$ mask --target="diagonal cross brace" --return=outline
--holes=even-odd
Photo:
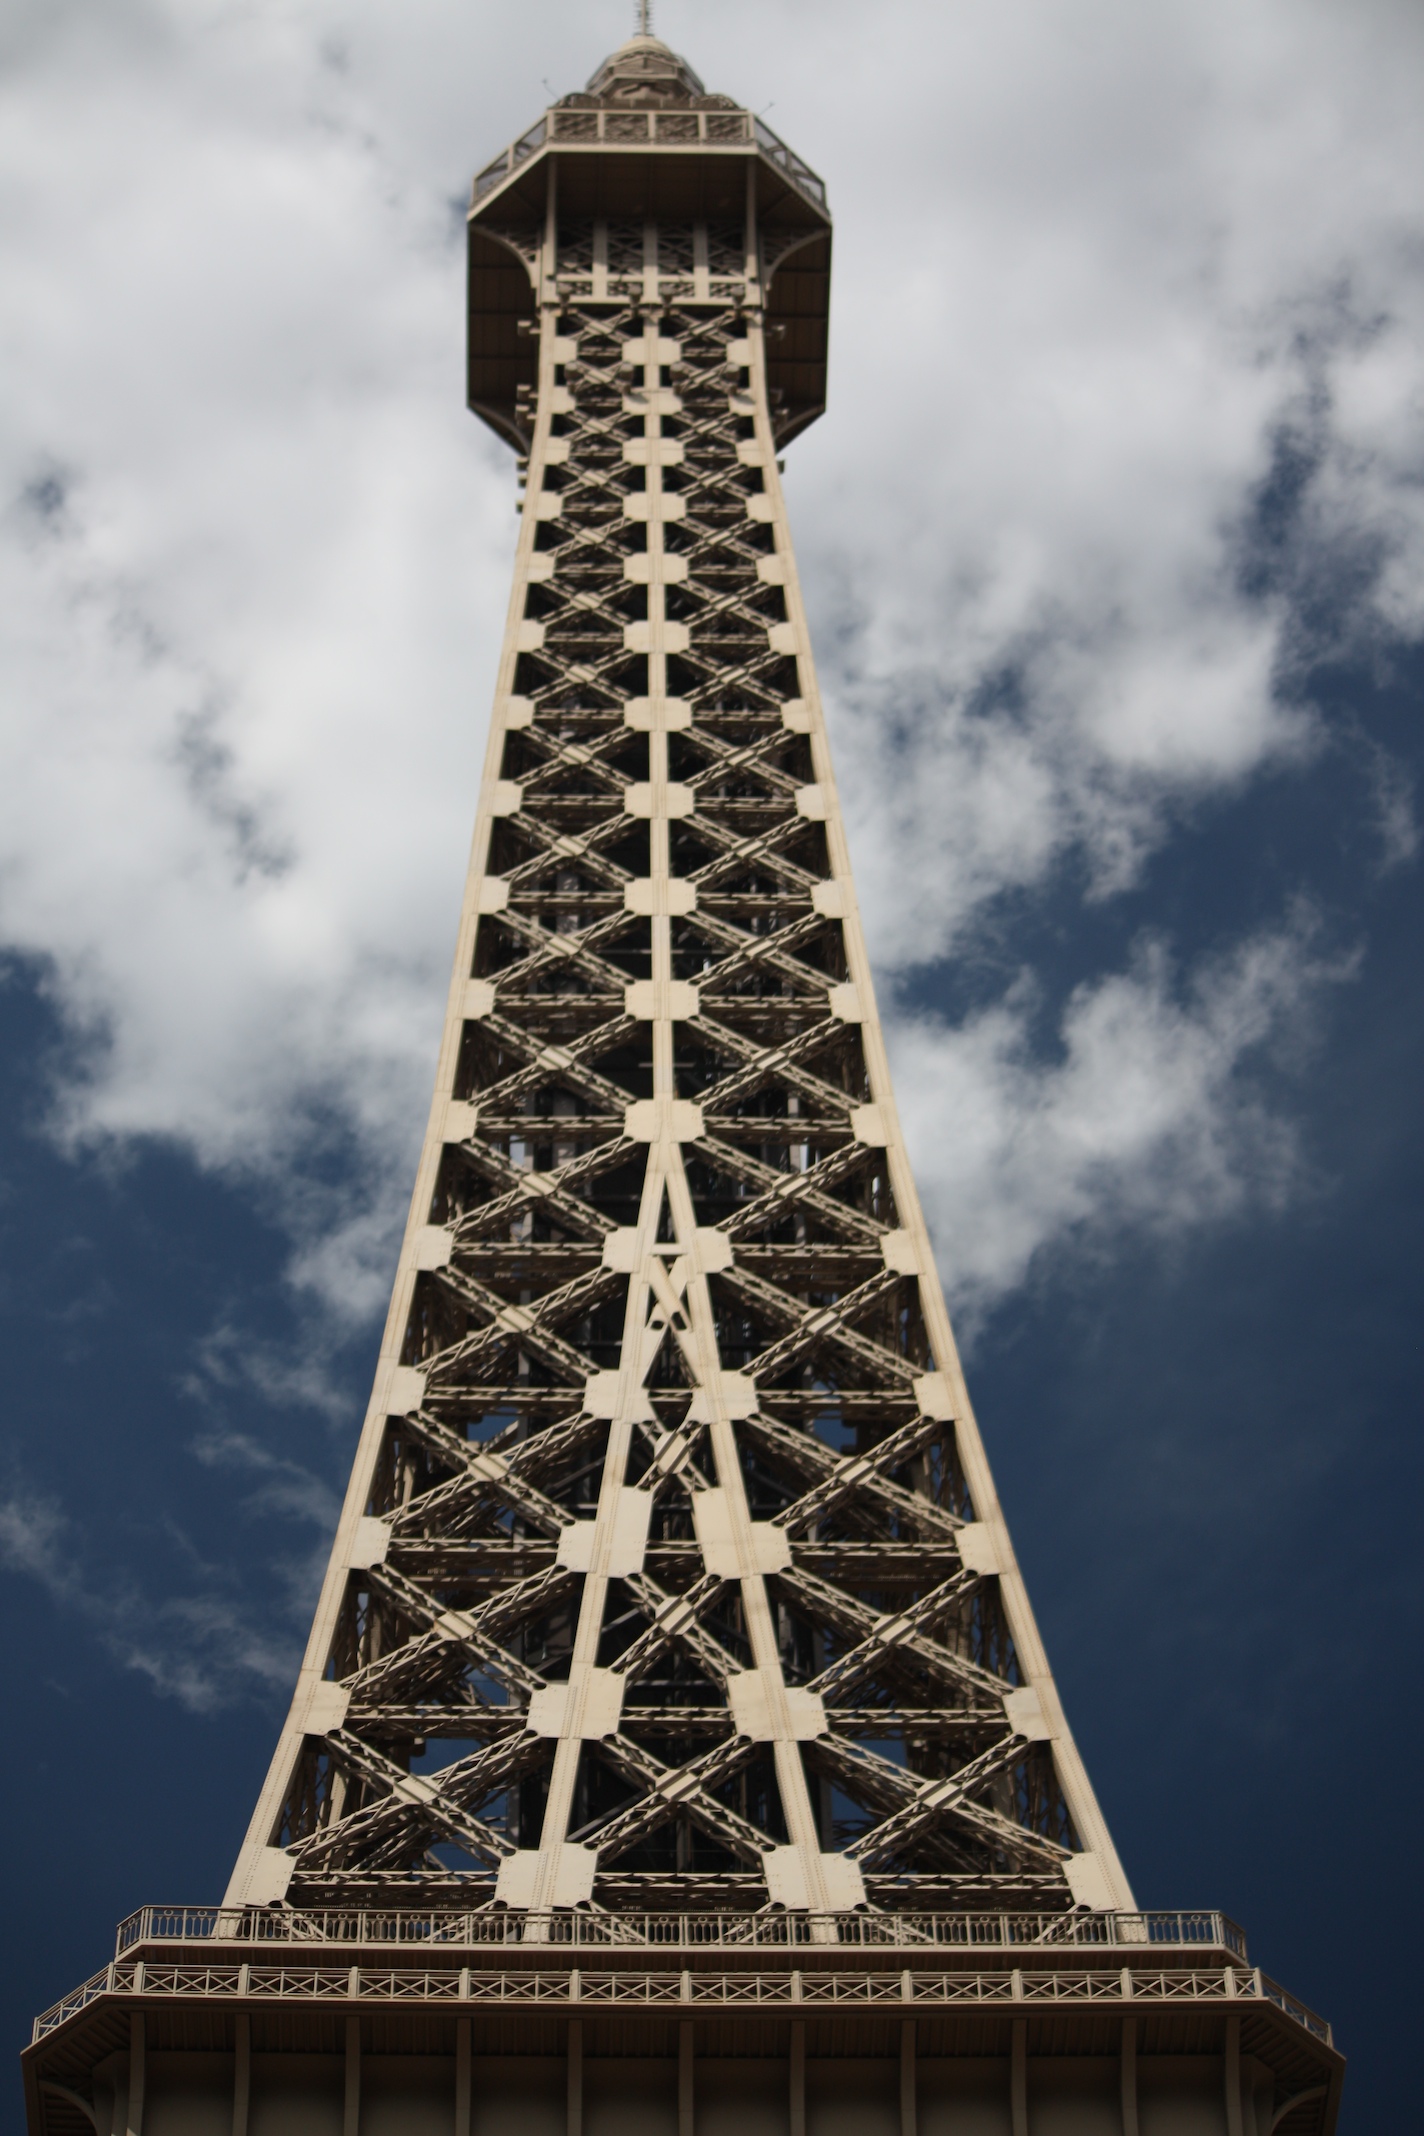
[[[716,1227],[735,1241],[780,1218],[791,1205],[803,1205],[835,1232],[876,1245],[889,1227],[821,1191],[849,1175],[875,1154],[871,1148],[852,1139],[818,1159],[804,1172],[783,1172],[717,1136],[706,1134],[690,1147],[708,1168],[761,1185],[763,1192],[740,1205]]]
[[[687,1421],[671,1431],[664,1431],[654,1418],[637,1419],[637,1427],[651,1449],[652,1460],[639,1485],[657,1502],[673,1484],[679,1484],[688,1493],[707,1488],[709,1481],[694,1462],[693,1456],[706,1434],[706,1424],[700,1420]]]
[[[747,1065],[716,1081],[699,1094],[705,1110],[722,1109],[743,1099],[775,1079],[787,1083],[833,1116],[847,1117],[865,1098],[843,1090],[800,1067],[800,1061],[831,1043],[844,1040],[848,1026],[831,1017],[814,1024],[780,1047],[769,1049],[727,1025],[704,1014],[688,1019],[685,1027],[712,1051],[737,1056]]]
[[[743,1428],[804,1473],[828,1480],[837,1476],[845,1456],[837,1456],[812,1433],[788,1425],[761,1410],[744,1421]],[[878,1511],[889,1511],[921,1534],[952,1541],[962,1523],[929,1499],[906,1490],[871,1469],[859,1478],[856,1489],[877,1500]],[[880,1448],[859,1459],[873,1462]],[[777,1513],[772,1519],[782,1525],[786,1516]]]
[[[962,1570],[901,1612],[885,1617],[858,1646],[843,1654],[816,1678],[811,1686],[823,1699],[836,1700],[843,1698],[873,1672],[888,1651],[915,1643],[917,1652],[927,1628],[972,1597],[982,1583],[982,1575]]]
[[[866,1452],[852,1456],[832,1456],[833,1465],[821,1480],[794,1502],[772,1516],[774,1523],[793,1535],[805,1530],[867,1484],[880,1484],[886,1472],[901,1466],[945,1433],[944,1420],[918,1414]],[[943,1520],[955,1529],[963,1524],[936,1507]]]
[[[760,1867],[772,1841],[764,1832],[705,1792],[733,1774],[755,1757],[758,1746],[747,1739],[731,1736],[704,1756],[676,1769],[667,1766],[619,1732],[602,1740],[599,1751],[626,1780],[647,1790],[639,1800],[584,1828],[574,1838],[596,1846],[601,1864],[627,1852],[674,1816],[684,1812],[743,1861]]]
[[[390,1692],[399,1684],[407,1696],[410,1677],[430,1677],[437,1680],[445,1674],[452,1654],[471,1654],[471,1641],[465,1630],[466,1621],[475,1628],[480,1666],[484,1667],[487,1643],[522,1625],[530,1616],[563,1600],[577,1587],[579,1575],[555,1563],[493,1595],[477,1612],[448,1612],[430,1600],[435,1614],[420,1637],[367,1664],[343,1681],[350,1697],[374,1707],[390,1703]],[[407,1590],[399,1606],[409,1614]]]
[[[514,1850],[509,1842],[447,1794],[445,1785],[409,1773],[346,1729],[337,1729],[325,1739],[333,1759],[368,1786],[384,1789],[384,1799],[318,1830],[288,1849],[302,1871],[343,1864],[364,1844],[378,1844],[399,1829],[414,1827],[434,1830],[482,1858],[496,1862]],[[461,1762],[467,1769],[483,1764],[492,1776],[481,1792],[487,1793],[529,1762],[529,1740],[514,1736]]]
[[[838,1737],[821,1737],[816,1751],[828,1761],[837,1761],[842,1778],[849,1779],[854,1771],[874,1767],[882,1785],[896,1775],[907,1797],[903,1807],[865,1833],[845,1851],[864,1868],[881,1867],[912,1839],[946,1816],[952,1816],[1021,1861],[1046,1861],[1058,1867],[1068,1858],[1070,1850],[970,1798],[1018,1762],[1027,1747],[1025,1739],[1013,1732],[947,1778],[932,1783],[907,1773],[862,1746]]]
[[[507,905],[490,916],[496,925],[526,946],[526,957],[500,968],[497,982],[503,995],[515,994],[520,984],[554,966],[568,965],[620,998],[628,982],[628,972],[598,952],[596,938],[631,931],[640,925],[637,915],[625,911],[609,915],[587,930],[557,934],[534,918]]]
[[[723,1271],[719,1280],[736,1295],[784,1323],[792,1321],[790,1332],[751,1359],[746,1370],[758,1383],[786,1369],[823,1340],[830,1340],[872,1371],[908,1385],[920,1376],[925,1368],[861,1334],[850,1322],[855,1316],[897,1291],[904,1279],[900,1273],[886,1268],[844,1295],[835,1305],[808,1309],[782,1291],[742,1268]]]
[[[687,821],[696,834],[716,847],[715,856],[689,875],[700,896],[724,878],[742,869],[771,872],[790,885],[792,891],[808,898],[821,878],[778,850],[806,827],[802,818],[793,816],[750,837],[739,836],[706,816],[694,816]]]
[[[402,1419],[408,1433],[456,1470],[454,1481],[462,1495],[498,1497],[538,1528],[555,1536],[573,1516],[523,1474],[543,1434],[519,1444],[520,1459],[476,1445],[423,1408]],[[444,1504],[449,1485],[439,1487],[442,1495],[438,1502],[435,1493],[422,1494],[397,1519],[424,1520]]]
[[[572,1376],[576,1382],[589,1378],[597,1368],[588,1355],[556,1334],[550,1323],[589,1312],[625,1288],[627,1276],[600,1268],[587,1272],[526,1305],[512,1302],[453,1263],[431,1273],[435,1285],[490,1316],[490,1325],[466,1336],[445,1354],[436,1378],[446,1377],[455,1366],[465,1366],[501,1343],[514,1340]]]
[[[625,1583],[650,1620],[647,1628],[610,1667],[630,1682],[641,1676],[670,1644],[684,1644],[710,1679],[725,1691],[729,1676],[739,1665],[714,1638],[703,1630],[699,1621],[728,1584],[721,1574],[707,1573],[683,1594],[670,1595],[645,1574],[627,1576]]]
[[[621,842],[627,835],[626,815],[621,812],[601,820],[580,831],[564,830],[522,810],[510,821],[536,850],[507,870],[506,878],[512,890],[543,874],[554,864],[584,869],[607,888],[623,889],[633,878],[632,872],[603,853],[602,846]]]
[[[783,1592],[816,1620],[859,1640],[852,1652],[857,1658],[853,1673],[849,1667],[851,1655],[843,1656],[808,1687],[819,1692],[826,1678],[846,1664],[846,1674],[837,1678],[840,1690],[849,1691],[882,1659],[897,1657],[931,1669],[935,1674],[1000,1701],[1013,1686],[975,1663],[929,1640],[920,1630],[886,1614],[804,1569],[796,1568],[775,1575]],[[963,1600],[980,1582],[980,1575],[962,1574],[934,1591],[940,1613],[953,1605],[948,1590],[965,1581]],[[927,1597],[904,1616],[916,1615],[932,1599]]]
[[[480,1614],[448,1609],[401,1573],[388,1566],[369,1567],[364,1576],[371,1586],[413,1622],[462,1647],[479,1667],[512,1692],[527,1697],[544,1686],[545,1679],[510,1652],[483,1627]],[[374,1662],[351,1683],[369,1700],[378,1680],[373,1672],[383,1664]],[[404,1648],[382,1659],[394,1667],[401,1662]],[[578,1576],[569,1574],[571,1583]]]
[[[631,1092],[588,1066],[586,1059],[618,1048],[637,1032],[637,1020],[619,1013],[566,1044],[552,1045],[536,1030],[526,1028],[495,1012],[482,1018],[482,1028],[517,1057],[522,1057],[527,1064],[481,1092],[480,1103],[495,1112],[511,1108],[527,1091],[556,1076],[591,1097],[612,1115],[621,1116],[631,1101]],[[523,1007],[538,1007],[536,997]]]
[[[815,1000],[838,982],[825,973],[812,968],[790,953],[800,944],[813,941],[833,924],[814,911],[768,935],[753,935],[706,911],[694,909],[687,919],[688,928],[726,951],[717,962],[700,969],[695,980],[700,990],[709,995],[745,974],[766,970],[791,983]]]
[[[477,1138],[455,1145],[485,1175],[508,1184],[507,1192],[464,1213],[453,1227],[453,1247],[483,1239],[490,1231],[501,1232],[536,1204],[543,1204],[551,1218],[576,1236],[600,1241],[615,1228],[611,1218],[568,1189],[626,1162],[640,1146],[621,1132],[623,1113],[619,1114],[616,1132],[605,1141],[547,1172],[524,1171],[505,1156]]]

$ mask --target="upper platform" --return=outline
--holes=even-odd
[[[727,96],[707,93],[689,64],[656,38],[640,35],[619,49],[592,76],[586,89],[563,97],[476,175],[469,214],[469,405],[518,449],[527,442],[516,409],[517,395],[537,381],[537,354],[528,330],[536,316],[537,254],[549,220],[551,189],[560,224],[602,220],[741,224],[747,210],[749,168],[762,252],[768,334],[768,375],[779,443],[795,435],[824,411],[826,392],[831,222],[822,181],[770,128]]]

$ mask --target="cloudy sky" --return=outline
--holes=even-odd
[[[1404,1929],[1386,1903],[1419,1868],[1418,1816],[1377,1790],[1417,1758],[1418,1519],[1420,690],[1424,675],[1424,14],[1405,0],[955,0],[661,0],[657,27],[718,87],[761,111],[826,178],[837,223],[830,413],[789,455],[789,494],[902,1104],[993,1457],[1076,1729],[1143,1902],[1221,1904],[1246,1922],[1255,1958],[1328,2013],[1355,2059],[1345,2124],[1363,2129],[1403,2098]],[[139,1902],[219,1893],[280,1717],[359,1416],[428,1092],[516,530],[512,461],[462,410],[462,202],[471,171],[628,32],[621,0],[11,0],[0,27],[0,208],[6,253],[0,463],[0,1310],[9,1340],[0,1501],[10,1694],[24,1727],[8,1827],[34,1840],[18,1876],[9,2031],[102,1960],[110,1919]]]

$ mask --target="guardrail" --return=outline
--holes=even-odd
[[[445,1969],[438,1971],[334,1966],[156,1964],[114,1962],[34,2020],[33,2038],[37,2043],[106,1993],[146,1997],[235,1998],[245,2002],[407,2004],[653,2008],[735,2007],[745,2010],[892,2008],[932,2009],[959,2006],[1113,2005],[1121,2007],[1269,2002],[1326,2046],[1333,2044],[1329,2025],[1258,1971],[1243,1967],[1070,1969],[865,1973],[782,1969],[773,1973],[619,1972]]]
[[[825,187],[821,180],[759,117],[754,120],[755,136],[759,146],[796,186],[824,209],[826,203]]]
[[[472,190],[472,205],[512,173],[515,168],[545,142],[547,135],[546,119],[541,118],[476,176]]]
[[[741,110],[645,110],[616,108],[553,108],[481,170],[472,184],[472,206],[505,181],[525,159],[547,142],[578,146],[662,146],[726,148],[753,142],[801,192],[824,211],[827,202],[824,182],[759,118]]]
[[[1081,1913],[850,1913],[826,1916],[808,1914],[660,1913],[603,1914],[576,1910],[535,1914],[505,1911],[310,1910],[283,1907],[145,1906],[118,1924],[115,1949],[118,1958],[141,1943],[218,1940],[291,1945],[421,1945],[457,1949],[545,1945],[563,1949],[864,1947],[997,1949],[1186,1947],[1222,1949],[1247,1962],[1246,1935],[1227,1915],[1211,1910]]]

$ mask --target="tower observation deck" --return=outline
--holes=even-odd
[[[733,2136],[964,2136],[1073,2130],[1127,2136],[1300,2136],[1333,2128],[1342,2066],[1325,2024],[1250,1965],[1242,1933],[1220,1913],[1139,1911],[1062,1711],[975,1424],[894,1108],[782,493],[778,452],[825,409],[831,225],[823,183],[769,128],[641,33],[477,175],[469,215],[469,406],[518,452],[523,492],[513,590],[433,1103],[369,1411],[293,1705],[222,1905],[145,1909],[122,1926],[114,1963],[38,2021],[26,2064],[32,2130],[51,2136],[425,2136]]]

